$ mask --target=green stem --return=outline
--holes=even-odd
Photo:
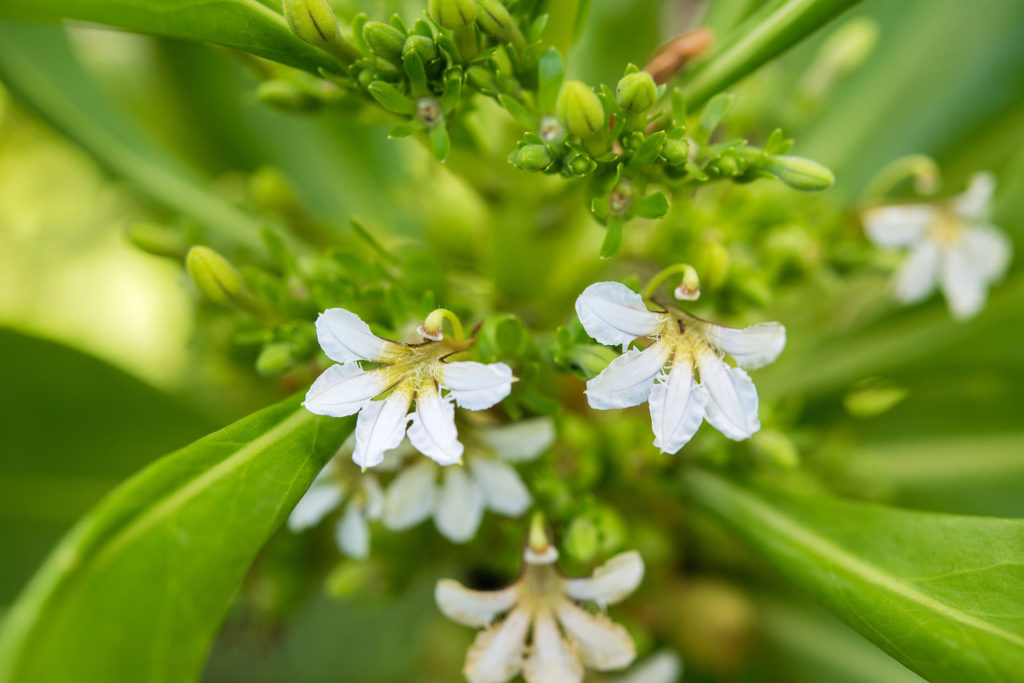
[[[789,49],[840,14],[861,0],[777,0],[753,15],[726,36],[720,45],[690,77],[684,88],[690,107],[698,106],[768,61]]]
[[[662,270],[649,280],[641,291],[641,295],[646,299],[650,298],[661,284],[672,275],[681,274],[684,284],[687,288],[699,290],[699,279],[696,271],[691,265],[684,263],[679,263],[668,267]]]
[[[440,334],[442,330],[443,322],[447,320],[452,327],[453,335],[453,340],[458,344],[465,342],[465,336],[463,327],[460,320],[452,311],[442,308],[438,308],[431,312],[424,321],[423,328],[427,331],[433,334]]]
[[[866,186],[863,196],[866,201],[881,201],[898,185],[905,180],[913,179],[916,189],[923,194],[931,194],[937,189],[941,179],[941,173],[936,162],[928,156],[919,154],[901,157],[891,162],[875,174]]]

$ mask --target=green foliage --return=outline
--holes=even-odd
[[[906,511],[869,504],[847,502],[819,495],[795,495],[739,484],[707,471],[692,470],[683,475],[693,501],[714,514],[793,581],[805,587],[869,639],[927,679],[939,683],[973,680],[1012,681],[1024,665],[1024,638],[1021,634],[1024,606],[1018,589],[1024,576],[1024,521],[962,517]],[[950,649],[951,642],[965,645]]]
[[[351,430],[353,421],[315,418],[290,399],[244,419],[158,461],[117,489],[60,543],[5,620],[0,642],[0,680],[15,682],[67,680],[191,680],[197,675],[231,598],[257,552]],[[125,647],[125,635],[130,633],[131,647]]]

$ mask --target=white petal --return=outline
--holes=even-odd
[[[379,519],[382,515],[384,507],[384,496],[377,477],[371,474],[364,474],[360,483],[362,484],[361,491],[364,497],[362,504],[365,517],[370,520],[374,520]]]
[[[346,507],[345,511],[336,528],[336,541],[343,554],[356,559],[365,559],[369,554],[369,547],[370,537],[369,528],[360,505],[352,500]]]
[[[865,230],[870,240],[877,245],[888,249],[907,246],[916,242],[924,235],[928,227],[937,216],[937,208],[923,204],[910,204],[879,207],[865,212],[863,217]]]
[[[986,221],[990,215],[992,199],[995,191],[996,181],[994,174],[986,172],[974,174],[966,191],[954,200],[954,209],[957,214],[969,222],[978,223]]]
[[[316,330],[319,343],[326,355],[340,364],[356,360],[366,360],[375,361],[381,359],[385,349],[389,342],[373,334],[367,324],[355,314],[343,308],[332,308],[319,315],[316,321]]]
[[[647,657],[626,674],[617,678],[615,683],[678,683],[683,673],[683,665],[679,655],[670,650],[663,650]]]
[[[443,579],[437,582],[435,590],[435,601],[443,614],[454,621],[467,626],[476,627],[487,627],[500,614],[511,609],[519,597],[519,585],[515,584],[497,591],[478,591],[465,588],[461,583],[450,579]]]
[[[557,608],[558,619],[570,640],[575,643],[585,666],[596,671],[607,671],[625,668],[636,658],[635,645],[625,628],[613,622],[603,614],[593,615],[565,599]]]
[[[487,507],[497,513],[511,517],[520,517],[532,503],[530,493],[514,468],[506,463],[487,457],[478,456],[469,460],[469,465],[477,484],[482,492]]]
[[[339,484],[328,479],[323,480],[317,479],[295,506],[287,521],[288,528],[295,533],[316,525],[322,520],[324,516],[339,505],[343,498],[343,491]]]
[[[388,488],[386,499],[384,523],[389,529],[398,530],[409,528],[423,521],[434,511],[437,497],[436,476],[436,465],[429,460],[425,461],[421,459],[418,463],[408,467],[396,476]]]
[[[504,363],[485,364],[472,361],[444,363],[440,366],[439,377],[441,385],[450,390],[450,395],[460,407],[472,410],[481,410],[491,407],[503,399],[510,393],[513,377],[511,368]]]
[[[963,236],[963,243],[968,252],[971,263],[979,274],[989,283],[994,282],[1002,278],[1008,268],[1012,254],[1012,245],[1004,232],[994,226],[983,225],[965,228]]]
[[[618,282],[601,282],[589,285],[577,299],[575,305],[576,312],[587,334],[602,344],[614,345],[627,344],[637,337],[652,335],[656,333],[664,320],[664,315],[648,310],[641,295]]]
[[[343,417],[355,414],[373,398],[385,390],[387,386],[387,381],[383,373],[375,370],[363,371],[356,362],[339,365],[333,365],[318,377],[306,394],[303,406],[312,413],[336,417]]]
[[[638,587],[644,576],[644,564],[639,552],[630,551],[614,556],[594,571],[591,577],[564,580],[565,593],[574,599],[582,601],[593,601],[603,607],[621,601]]]
[[[928,297],[934,290],[938,274],[940,251],[938,246],[933,240],[924,240],[915,247],[903,263],[897,273],[894,280],[894,295],[897,300],[905,304],[915,303]]]
[[[473,537],[480,525],[484,508],[484,501],[482,492],[461,467],[447,467],[443,473],[443,482],[434,517],[435,524],[441,534],[454,543],[464,543]]]
[[[746,369],[755,369],[760,368],[774,361],[784,348],[786,341],[785,327],[777,322],[766,322],[740,329],[709,323],[699,330],[710,342],[729,355],[733,357],[739,366]]]
[[[534,417],[494,427],[483,427],[477,430],[477,436],[491,452],[502,459],[512,462],[526,462],[534,460],[552,445],[555,439],[555,429],[553,420],[548,417]]]
[[[942,267],[940,275],[942,289],[953,316],[959,319],[966,319],[978,313],[984,305],[987,289],[987,283],[971,262],[970,254],[962,243],[946,249],[942,256]]]
[[[419,452],[429,457],[441,465],[451,465],[460,461],[463,451],[463,446],[458,440],[454,419],[454,407],[450,398],[440,396],[435,388],[422,389],[416,396],[416,408],[408,433],[410,441]]]
[[[527,610],[520,608],[512,611],[501,623],[478,634],[468,653],[463,673],[470,683],[505,683],[519,673],[521,669],[526,636],[530,623],[530,616]]]
[[[739,368],[732,368],[711,352],[700,355],[699,363],[700,379],[709,396],[705,419],[727,437],[734,440],[744,440],[760,429],[758,414],[758,398],[755,386],[745,371]]]
[[[695,382],[691,365],[687,359],[673,364],[670,373],[660,375],[651,393],[649,402],[653,430],[655,435],[654,446],[666,453],[676,453],[693,437],[704,418],[708,397],[703,387]]]
[[[545,611],[535,617],[533,628],[531,651],[524,668],[524,677],[528,683],[580,683],[583,679],[583,668],[574,651],[562,637],[550,612]]]
[[[356,441],[353,457],[354,462],[364,468],[374,467],[382,462],[384,452],[398,446],[404,437],[408,420],[408,412],[410,400],[407,394],[396,390],[383,401],[371,401],[363,408],[358,417],[355,431]]]
[[[642,351],[630,349],[617,358],[596,377],[588,381],[586,393],[591,408],[603,410],[623,408],[638,405],[648,400],[655,377],[663,368],[670,354],[670,348],[665,343],[655,342]]]

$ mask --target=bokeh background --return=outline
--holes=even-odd
[[[271,112],[257,100],[255,76],[236,57],[216,48],[97,29],[0,23],[0,520],[0,606],[9,605],[61,534],[112,487],[152,460],[295,389],[251,373],[252,358],[210,355],[208,335],[198,335],[194,293],[179,264],[138,251],[124,237],[130,224],[182,220],[133,186],[121,181],[62,133],[98,111],[130,129],[137,163],[167,158],[232,201],[245,202],[248,174],[270,165],[284,172],[318,221],[343,224],[353,215],[401,234],[441,244],[471,237],[480,218],[455,179],[412,144],[387,142],[384,125],[331,113],[302,117]],[[981,316],[967,324],[952,323],[938,297],[909,312],[894,309],[860,324],[854,312],[884,304],[884,272],[845,285],[841,306],[799,292],[771,305],[791,329],[788,353],[757,384],[769,396],[802,395],[805,425],[828,432],[837,449],[806,464],[843,493],[924,509],[1024,517],[1024,278],[1018,259]],[[1016,0],[870,0],[738,86],[734,118],[783,124],[800,154],[829,165],[839,179],[827,199],[854,228],[862,189],[877,170],[902,154],[924,153],[939,161],[947,192],[958,192],[975,170],[993,169],[999,176],[995,223],[1009,232],[1020,254],[1024,227],[1024,5]],[[440,619],[430,597],[437,570],[410,573],[408,590],[399,595],[371,589],[341,600],[332,596],[332,561],[283,531],[262,555],[212,654],[205,681],[450,681],[471,634]],[[764,590],[695,567],[684,585],[674,646],[688,663],[688,680],[897,682],[920,680],[845,627],[766,575]],[[592,82],[615,82],[626,62],[644,63],[654,45],[701,22],[728,25],[738,3],[593,0],[589,22],[569,59],[569,73]],[[864,57],[816,93],[808,76],[825,40],[850,22],[864,20],[875,37]],[[56,92],[46,73],[75,74],[81,68],[117,105],[108,111],[81,92]],[[342,10],[415,15],[423,3],[338,2]],[[77,104],[44,121],[31,104],[55,96]],[[878,386],[882,391],[883,411],[856,402]],[[29,47],[43,64],[23,61]]]

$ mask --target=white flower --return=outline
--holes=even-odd
[[[626,673],[614,679],[616,683],[677,683],[682,675],[683,671],[682,661],[678,654],[671,650],[665,649],[652,654],[634,666]]]
[[[348,496],[348,502],[335,528],[335,539],[341,551],[349,557],[364,559],[369,555],[370,535],[368,520],[375,520],[381,517],[384,505],[383,495],[376,477],[372,475],[361,476],[358,480],[343,477],[334,459],[317,476],[306,493],[299,501],[287,520],[288,528],[294,532],[299,532],[316,525],[330,512],[342,505]]]
[[[1012,250],[1009,240],[1000,230],[988,222],[995,185],[995,178],[987,173],[976,174],[966,192],[945,204],[913,204],[879,207],[864,213],[864,226],[869,237],[876,245],[887,249],[910,248],[910,253],[895,276],[893,284],[894,297],[899,301],[908,304],[925,300],[939,284],[954,317],[962,319],[975,315],[983,307],[989,286],[1001,278],[1009,265]]]
[[[326,355],[339,364],[330,367],[317,379],[307,393],[304,405],[310,412],[336,417],[359,414],[355,431],[356,441],[352,459],[363,468],[374,467],[382,461],[384,452],[399,446],[407,432],[415,448],[441,465],[450,465],[460,461],[464,447],[458,440],[452,401],[469,411],[490,408],[509,394],[513,379],[511,369],[505,363],[447,362],[447,357],[462,350],[447,339],[419,344],[403,344],[373,335],[368,325],[352,312],[335,307],[320,315],[316,322],[318,340]],[[368,370],[360,366],[360,360],[378,364]],[[408,415],[414,398],[416,412]],[[390,392],[380,400],[372,400],[386,392]]]
[[[441,474],[442,484],[437,486],[438,466],[428,461],[423,461],[406,468],[393,480],[386,493],[384,524],[393,531],[410,528],[432,515],[438,531],[454,543],[465,543],[476,534],[485,508],[508,517],[520,517],[532,502],[529,491],[509,462],[526,462],[536,458],[551,445],[554,439],[554,428],[550,419],[541,417],[523,420],[498,427],[478,428],[471,432],[478,442],[471,446],[465,459],[466,468],[446,467]]]
[[[584,667],[599,671],[617,670],[627,667],[635,658],[635,647],[626,630],[608,619],[603,613],[593,614],[577,605],[575,601],[593,601],[602,607],[620,601],[636,589],[643,577],[644,565],[640,555],[634,551],[617,555],[595,571],[592,577],[572,579],[562,576],[553,565],[558,554],[550,545],[545,552],[536,553],[528,549],[524,554],[524,571],[518,580],[504,589],[484,592],[471,590],[452,580],[440,580],[436,586],[435,599],[442,612],[451,619],[467,626],[486,627],[476,638],[468,653],[463,672],[470,683],[502,683],[521,673],[528,683],[579,683],[583,679]],[[492,625],[501,613],[505,617]]]
[[[576,301],[576,311],[587,333],[602,344],[623,345],[624,353],[588,383],[586,392],[590,406],[601,410],[625,408],[649,401],[655,445],[664,452],[675,453],[690,440],[704,419],[730,439],[739,440],[748,438],[760,428],[757,391],[744,369],[756,369],[773,362],[785,346],[785,328],[777,322],[762,323],[742,329],[731,328],[705,321],[680,311],[651,311],[640,295],[619,282],[600,282],[587,287]],[[654,341],[642,350],[626,348],[636,337],[650,337]],[[723,359],[724,353],[733,357],[739,367],[730,367]]]

